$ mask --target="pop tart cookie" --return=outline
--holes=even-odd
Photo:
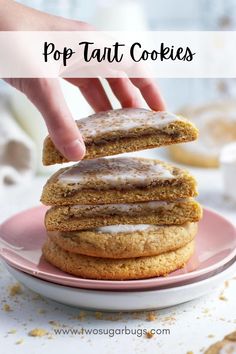
[[[184,198],[193,197],[197,195],[197,188],[195,179],[185,170],[157,160],[142,158],[116,157],[118,158],[102,158],[91,160],[84,160],[70,167],[61,169],[53,175],[47,182],[43,189],[41,200],[45,205],[56,206],[54,205],[101,204],[128,203],[157,200],[174,200]]]
[[[182,225],[166,225],[136,224],[132,225],[130,224],[106,226],[87,230],[69,232],[53,231],[47,231],[48,237],[62,249],[69,252],[95,257],[108,258],[128,258],[158,255],[167,252],[175,250],[184,246],[193,240],[196,235],[198,227],[198,223],[186,223]]]
[[[83,230],[110,225],[129,224],[177,225],[181,225],[187,222],[195,222],[199,221],[202,215],[202,209],[199,203],[197,203],[193,198],[187,198],[174,201],[154,201],[135,203],[87,205],[56,206],[49,209],[45,216],[45,225],[47,230],[52,231],[66,231]]]
[[[97,113],[82,119],[76,121],[77,126],[81,133],[86,147],[86,153],[84,159],[90,159],[147,149],[174,144],[178,143],[189,142],[197,139],[198,135],[198,131],[194,124],[184,118],[168,112],[162,111],[157,112],[139,108],[124,108],[120,109],[112,110]],[[56,149],[49,135],[44,141],[43,154],[43,165],[51,165],[69,161]]]
[[[50,239],[48,239],[44,245],[42,250],[44,258],[50,263],[63,271],[79,277],[90,279],[125,280],[149,278],[159,276],[166,275],[173,271],[185,266],[186,262],[190,259],[194,251],[194,241],[189,242],[184,246],[174,251],[166,252],[155,256],[119,259],[92,257],[65,251]]]

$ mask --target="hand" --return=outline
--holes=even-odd
[[[34,79],[13,78],[4,80],[25,94],[41,113],[44,119],[51,137],[56,147],[68,160],[75,161],[82,159],[85,153],[85,146],[83,140],[64,98],[58,80],[43,78]],[[71,31],[92,30],[91,26],[85,23],[47,14],[22,5],[10,0],[0,0],[0,30],[5,31],[29,30],[42,31]],[[118,99],[122,107],[140,107],[139,91],[151,109],[156,110],[165,110],[165,104],[157,86],[153,80],[148,78],[109,78],[107,80],[113,92]],[[95,112],[107,110],[112,108],[108,98],[99,79],[97,78],[71,78],[66,80],[79,88],[81,92]]]

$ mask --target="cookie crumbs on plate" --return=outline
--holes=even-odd
[[[210,334],[209,333],[208,338],[214,338],[216,336],[212,334]]]
[[[15,344],[18,345],[22,344],[24,341],[23,339],[20,339],[16,341]]]
[[[5,304],[3,306],[3,310],[4,312],[8,312],[12,311],[11,307],[9,306],[11,305]]]
[[[156,314],[153,312],[149,312],[146,317],[146,320],[149,321],[155,321],[157,318]]]
[[[194,352],[193,351],[189,351],[185,354],[194,354]]]
[[[35,328],[28,332],[28,335],[34,337],[41,337],[46,335],[49,333],[45,330],[40,328]]]
[[[154,336],[154,332],[153,334],[150,330],[146,332],[146,338],[150,339],[151,338]]]
[[[10,296],[14,296],[22,293],[22,288],[20,284],[18,283],[14,284],[9,287],[9,294]]]

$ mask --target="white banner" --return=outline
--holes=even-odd
[[[236,78],[236,65],[235,61],[236,51],[236,31],[169,31],[129,32],[125,31],[115,32],[88,31],[78,32],[74,31],[68,32],[24,32],[10,32],[0,32],[0,78],[25,77],[117,77],[123,76],[136,77],[179,78]]]

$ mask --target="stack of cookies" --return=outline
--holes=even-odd
[[[119,109],[99,113],[78,121],[77,124],[83,136],[86,147],[86,154],[84,160],[72,166],[61,169],[50,178],[44,187],[41,200],[46,205],[52,206],[45,215],[45,222],[48,238],[43,247],[43,254],[47,261],[64,271],[83,278],[120,280],[125,279],[139,279],[165,275],[185,265],[194,251],[194,239],[197,232],[197,224],[202,214],[201,206],[192,198],[197,195],[195,179],[185,170],[157,160],[133,157],[106,157],[113,155],[195,140],[197,136],[197,130],[192,123],[181,117],[165,112],[155,112],[143,109]],[[66,162],[66,160],[55,147],[48,136],[44,142],[43,161],[45,165]]]

